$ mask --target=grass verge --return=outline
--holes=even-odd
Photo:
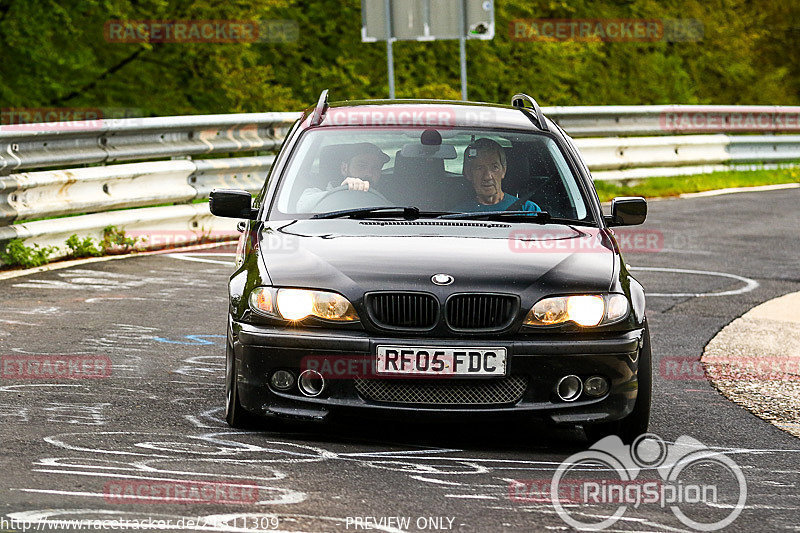
[[[681,194],[739,187],[749,187],[800,182],[800,168],[786,168],[773,170],[759,170],[727,171],[685,176],[661,177],[646,178],[635,182],[627,182],[623,185],[613,181],[594,181],[601,202],[608,201],[617,196],[642,196],[647,198],[676,196]]]

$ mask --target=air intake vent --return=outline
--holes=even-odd
[[[361,397],[369,401],[384,403],[407,404],[438,406],[480,406],[512,405],[520,401],[527,387],[528,379],[524,376],[511,376],[506,378],[494,380],[484,380],[434,379],[430,380],[416,379],[403,380],[399,379],[384,380],[380,379],[355,379],[355,387]]]
[[[457,331],[492,331],[506,329],[514,319],[518,306],[518,301],[516,297],[509,295],[479,294],[459,294],[449,298],[446,305],[446,319],[450,328]]]
[[[371,319],[380,327],[392,329],[407,329],[426,330],[434,327],[438,317],[438,302],[434,296],[426,293],[374,293],[366,295],[367,308]]]

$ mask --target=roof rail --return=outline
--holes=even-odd
[[[518,93],[513,96],[511,101],[511,105],[522,110],[529,109],[525,107],[525,102],[530,103],[533,110],[534,110],[539,129],[543,131],[550,131],[546,123],[544,115],[535,99],[528,95],[522,93]]]
[[[321,124],[327,111],[329,107],[328,102],[328,89],[324,89],[321,93],[313,113],[311,121],[311,126],[316,126]]]

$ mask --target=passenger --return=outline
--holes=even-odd
[[[380,193],[379,184],[382,168],[391,158],[378,147],[372,143],[365,142],[344,146],[342,148],[348,150],[349,156],[339,164],[339,178],[330,181],[324,190],[317,188],[310,188],[305,190],[298,201],[296,209],[300,212],[309,212],[327,192],[341,186],[347,186],[349,190],[360,191],[367,191],[371,189]],[[323,165],[327,162],[321,161],[319,164]]]
[[[463,168],[463,175],[472,185],[477,198],[456,206],[456,210],[468,212],[521,211],[537,212],[542,210],[537,204],[529,200],[522,203],[519,198],[511,194],[504,193],[501,187],[507,168],[507,161],[504,148],[496,141],[486,138],[481,138],[472,142],[465,150]]]

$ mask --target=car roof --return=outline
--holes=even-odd
[[[325,112],[320,123],[312,126],[310,121],[315,109],[311,107],[304,111],[301,121],[303,127],[384,126],[437,127],[441,126],[460,127],[478,127],[541,131],[531,119],[531,109],[524,112],[519,108],[508,105],[474,102],[440,100],[396,99],[394,100],[364,100],[331,102]],[[555,130],[552,121],[546,119],[551,132]]]

